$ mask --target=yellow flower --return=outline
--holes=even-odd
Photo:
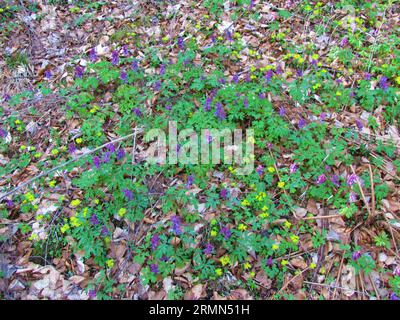
[[[81,226],[82,224],[76,216],[72,216],[71,218],[70,216],[70,221],[72,226],[77,227]]]
[[[35,199],[34,195],[31,193],[29,192],[25,194],[26,201],[27,199],[29,202],[33,202]]]
[[[49,183],[49,185],[51,188],[55,187],[56,183],[56,181],[55,180],[51,180]]]
[[[279,244],[276,243],[272,245],[272,250],[274,250],[274,251],[279,249]]]
[[[343,94],[339,91],[337,91],[336,94],[336,96],[341,96]]]
[[[64,224],[60,229],[61,233],[64,233],[70,229],[69,225],[68,224]]]
[[[310,269],[315,269],[316,268],[316,264],[313,262],[309,265]]]
[[[82,138],[78,138],[75,140],[77,144],[81,144],[83,142]]]
[[[72,200],[70,204],[71,204],[72,207],[76,207],[80,205],[81,201],[78,199],[74,199],[76,200]]]
[[[285,186],[285,182],[281,181],[279,182],[278,183],[278,187],[280,188],[284,188]]]
[[[251,264],[249,262],[245,262],[243,266],[245,270],[247,270],[251,268]]]
[[[108,268],[112,268],[114,265],[114,260],[112,259],[108,259],[106,262],[106,264]]]
[[[395,79],[396,83],[400,85],[400,76],[397,76]]]
[[[127,210],[124,208],[120,208],[118,212],[118,215],[121,217],[123,217],[126,213]]]
[[[29,238],[29,240],[34,240],[38,239],[38,234],[34,233],[33,232]]]
[[[223,266],[227,265],[231,263],[230,257],[226,255],[222,257],[221,256],[220,261],[222,265]]]
[[[21,120],[17,119],[16,121],[15,119],[15,124],[18,124],[16,125],[21,124]]]
[[[100,200],[99,199],[95,199],[94,202],[95,204],[99,204],[100,202]]]
[[[240,203],[244,206],[249,206],[250,204],[250,202],[246,199],[245,199]]]
[[[267,168],[268,172],[273,173],[275,172],[275,168],[271,166]]]
[[[268,211],[268,207],[266,206],[262,206],[264,207],[260,210],[264,211]]]
[[[40,214],[36,216],[36,220],[39,221],[43,220],[44,216],[45,215]]]
[[[286,266],[288,263],[288,261],[286,260],[282,260],[281,263],[282,266]]]
[[[299,241],[299,237],[296,235],[291,235],[290,238],[294,244],[297,244]]]
[[[222,276],[223,272],[221,268],[217,268],[215,271],[215,274],[218,276]]]
[[[34,157],[38,159],[39,158],[42,156],[42,153],[38,152],[34,154]]]
[[[289,229],[290,228],[292,224],[288,221],[287,220],[284,222],[284,226]]]
[[[265,218],[269,217],[269,214],[266,212],[264,212],[259,215],[261,218]]]
[[[59,150],[57,149],[53,149],[51,152],[51,154],[55,156],[59,154]]]
[[[247,226],[243,224],[239,224],[238,229],[240,231],[245,231],[247,228]]]
[[[317,60],[319,57],[319,55],[317,54],[313,54],[312,57],[313,60]]]
[[[254,278],[255,276],[255,272],[253,271],[252,270],[249,274],[250,278]]]
[[[321,274],[325,274],[326,272],[326,271],[325,267],[321,267],[319,271]]]
[[[27,147],[25,145],[21,145],[20,148],[21,151],[25,150]]]
[[[88,213],[89,208],[87,207],[84,208],[82,213],[83,217],[86,217]]]
[[[218,233],[217,230],[211,230],[210,234],[212,237],[216,237]]]

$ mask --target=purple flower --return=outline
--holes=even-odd
[[[171,109],[172,111],[172,105],[167,105],[165,108],[165,109],[170,111]]]
[[[136,60],[134,60],[131,65],[131,69],[136,72],[136,70],[137,72],[139,68],[138,63]]]
[[[246,97],[243,102],[245,108],[248,108],[249,106],[249,102],[247,97]]]
[[[272,257],[269,257],[266,262],[266,265],[269,266],[269,267],[273,265],[273,261]]]
[[[96,292],[96,291],[92,289],[88,291],[88,295],[89,299],[92,299],[96,298],[97,293]]]
[[[210,243],[208,243],[205,248],[203,252],[204,252],[204,254],[208,255],[212,253],[214,249],[214,246]]]
[[[389,85],[387,81],[388,81],[388,78],[384,76],[382,76],[379,81],[379,85],[381,88],[382,89],[385,91],[389,88]]]
[[[224,189],[221,189],[220,193],[220,197],[223,199],[227,199],[228,195],[228,190],[226,188],[222,188]]]
[[[298,128],[301,129],[306,126],[307,122],[306,124],[306,121],[302,118],[301,117],[298,123]]]
[[[194,181],[194,177],[193,175],[189,175],[187,179],[186,187],[189,188],[191,187]]]
[[[112,58],[111,63],[114,65],[118,65],[119,63],[119,55],[117,50],[114,50],[112,53]]]
[[[178,42],[177,40],[178,47],[182,50],[186,49],[185,48],[184,41],[183,37],[178,37]]]
[[[12,200],[6,200],[6,206],[8,209],[12,209],[14,206],[14,204]]]
[[[322,174],[317,178],[316,183],[319,185],[323,184],[326,180],[326,178],[325,174]]]
[[[349,202],[352,203],[356,202],[357,201],[357,197],[356,192],[355,194],[352,190],[349,195]]]
[[[0,138],[6,138],[7,135],[7,131],[0,127]]]
[[[204,108],[205,111],[210,111],[211,109],[212,97],[207,97],[205,101]]]
[[[371,80],[371,74],[369,73],[365,73],[364,75],[364,79],[368,81]]]
[[[91,62],[95,62],[98,58],[98,56],[97,56],[95,48],[91,48],[89,52],[89,58]]]
[[[281,66],[279,65],[277,65],[276,69],[275,73],[276,71],[276,74],[281,75],[279,74],[283,74],[283,70]]]
[[[150,269],[152,273],[157,274],[159,273],[158,265],[156,264],[151,264]]]
[[[226,39],[229,41],[233,41],[232,37],[232,33],[228,30],[227,29],[225,33],[226,35]]]
[[[327,113],[323,112],[320,114],[320,120],[323,121],[325,120],[327,115],[325,114]]]
[[[125,83],[129,82],[128,81],[128,75],[126,71],[122,71],[120,75],[120,79]]]
[[[400,300],[400,298],[393,292],[392,292],[389,297],[390,300],[396,300],[396,301]]]
[[[98,156],[94,156],[93,159],[93,163],[98,170],[100,167],[100,158]]]
[[[359,130],[361,131],[363,129],[363,125],[361,121],[357,119],[355,122],[358,129]]]
[[[260,165],[256,168],[256,172],[261,176],[263,174],[264,170],[263,166],[261,165]]]
[[[142,113],[140,109],[136,107],[134,108],[133,109],[134,114],[138,117],[141,117],[142,115]]]
[[[226,82],[225,77],[224,79],[223,77],[218,80],[220,82],[218,83],[225,84]]]
[[[272,78],[273,74],[273,72],[270,68],[270,70],[268,70],[265,76],[266,82],[269,83]]]
[[[222,105],[219,101],[216,105],[216,110],[214,114],[220,121],[224,120],[226,118],[226,114]]]
[[[260,99],[265,99],[266,98],[266,94],[264,93],[260,93],[259,96]]]
[[[103,236],[107,236],[109,233],[109,231],[107,227],[106,226],[102,226],[101,233]]]
[[[359,259],[361,256],[361,252],[359,251],[355,251],[352,255],[352,259],[355,261]]]
[[[4,94],[3,97],[4,102],[8,102],[11,98],[12,97],[8,94]]]
[[[117,155],[117,159],[118,161],[122,159],[123,157],[124,159],[125,153],[124,148],[123,150],[122,148],[118,150]]]
[[[250,73],[247,73],[246,76],[245,80],[247,83],[251,82],[251,80]]]
[[[159,79],[154,85],[154,89],[157,91],[159,91],[161,87],[161,82]]]
[[[398,266],[394,269],[393,274],[395,276],[399,276],[400,278],[400,265]]]
[[[78,65],[78,66],[75,67],[75,77],[80,78],[82,78],[84,73],[84,68]]]
[[[175,234],[176,235],[180,235],[182,233],[181,226],[181,220],[179,216],[176,215],[171,218],[172,224],[172,229]]]
[[[124,194],[124,195],[128,201],[131,201],[133,198],[133,192],[131,190],[127,189],[123,189],[122,191]]]
[[[332,175],[331,177],[331,181],[336,187],[340,187],[340,185],[339,176],[337,175]]]
[[[122,47],[123,53],[124,56],[128,56],[129,54],[129,50],[127,45],[125,45]]]
[[[47,79],[50,79],[52,76],[52,74],[50,70],[46,70],[44,74]]]
[[[71,142],[68,146],[68,151],[71,155],[72,154],[76,151],[76,147],[74,142]]]
[[[297,69],[296,72],[296,73],[298,77],[302,77],[303,75],[303,71],[301,69]]]
[[[115,152],[115,145],[113,143],[110,143],[106,146],[108,150],[109,151],[113,153]]]
[[[356,181],[357,183],[358,177],[357,175],[353,173],[353,174],[348,175],[347,180],[347,184],[348,186],[352,186]]]
[[[349,38],[345,37],[341,40],[340,45],[342,48],[346,46],[348,43],[348,39]]]
[[[108,163],[110,160],[111,153],[110,152],[106,152],[103,154],[102,161],[104,163]]]
[[[254,8],[255,4],[255,0],[251,0],[249,6],[249,10],[252,10]]]
[[[160,239],[158,234],[154,234],[156,235],[153,235],[150,241],[151,241],[152,249],[153,250],[155,250],[159,244],[159,241]]]
[[[223,235],[225,239],[229,239],[231,235],[231,232],[229,228],[227,227],[222,227],[220,231],[222,235]]]
[[[90,221],[92,224],[93,225],[98,225],[99,223],[99,222],[98,218],[96,214],[93,214],[90,219]]]
[[[282,105],[281,107],[280,105],[279,111],[279,115],[282,117],[284,117],[286,113],[285,107]]]
[[[232,79],[232,83],[233,82],[237,84],[239,82],[239,78],[238,74],[235,74]]]
[[[166,67],[165,64],[162,64],[160,67],[160,74],[161,76],[165,74]]]
[[[292,174],[296,172],[298,168],[298,165],[295,163],[294,163],[290,165],[289,170],[290,174]]]

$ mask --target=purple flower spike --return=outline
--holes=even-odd
[[[348,39],[349,38],[345,37],[341,40],[340,45],[342,48],[346,46],[348,43]]]
[[[7,135],[7,131],[0,127],[0,138],[6,138]]]
[[[209,255],[213,252],[214,248],[214,246],[210,243],[208,243],[205,248],[203,252],[204,252],[205,255]]]
[[[14,206],[14,204],[12,200],[6,200],[6,206],[8,209],[12,209]]]
[[[89,52],[89,58],[92,63],[96,61],[98,58],[98,56],[97,56],[95,48],[91,48]]]
[[[160,239],[158,234],[154,234],[156,235],[153,235],[150,241],[151,241],[152,249],[153,250],[155,250],[159,244],[159,241]]]
[[[354,261],[359,259],[361,257],[361,253],[360,251],[356,251],[352,254],[352,258]]]
[[[389,297],[390,300],[395,300],[396,301],[400,300],[400,298],[393,292],[392,292]]]
[[[193,175],[189,175],[187,180],[186,187],[189,188],[191,187],[194,181],[194,177]]]
[[[75,67],[75,77],[80,78],[82,78],[84,73],[84,68],[78,65],[78,66]]]
[[[118,161],[122,159],[123,157],[124,159],[125,153],[124,148],[123,150],[122,148],[118,150],[117,155],[117,159]]]
[[[355,122],[358,129],[359,130],[361,131],[363,129],[363,125],[361,121],[360,120],[356,120]]]
[[[133,109],[134,114],[139,117],[143,116],[142,115],[142,113],[140,109],[136,107],[136,108]]]
[[[231,232],[229,228],[227,227],[222,227],[220,231],[222,235],[223,235],[225,239],[229,239],[231,235]]]
[[[96,298],[97,294],[95,290],[92,289],[88,291],[88,295],[89,299],[92,299]]]
[[[94,225],[98,225],[99,223],[99,222],[98,218],[96,214],[93,214],[90,219],[91,224]]]
[[[172,224],[172,229],[175,234],[176,235],[180,235],[182,233],[181,226],[181,221],[180,217],[175,215],[171,218]]]
[[[120,75],[120,79],[125,83],[129,82],[128,81],[128,76],[127,72],[123,71],[122,71]]]
[[[238,74],[235,74],[232,79],[232,83],[233,82],[237,84],[238,84],[239,80],[239,78]]]
[[[50,70],[46,70],[44,74],[45,78],[50,79],[52,76],[52,74]]]
[[[299,122],[298,123],[298,128],[301,129],[305,127],[307,123],[306,122],[303,118],[300,118]]]
[[[101,164],[100,159],[98,156],[94,156],[93,159],[93,163],[98,170],[100,167],[100,162]]]
[[[165,64],[162,64],[160,67],[160,74],[161,76],[165,74],[166,67]]]
[[[332,175],[331,177],[331,181],[336,187],[340,187],[340,185],[339,176],[337,175]]]
[[[369,73],[365,73],[364,75],[364,79],[368,81],[371,80],[371,74]]]
[[[226,118],[226,114],[224,109],[221,103],[219,101],[216,105],[216,110],[214,114],[220,121],[224,120]]]
[[[103,236],[107,236],[109,233],[109,231],[107,227],[106,226],[102,226],[101,233]]]
[[[119,55],[117,50],[114,50],[112,53],[112,58],[111,63],[114,65],[118,65],[119,63]]]
[[[112,143],[110,143],[106,146],[109,152],[110,151],[112,153],[116,152],[115,151],[115,145]]]
[[[382,76],[379,81],[379,85],[381,88],[382,89],[385,91],[389,88],[389,85],[387,81],[388,81],[388,78],[384,76]]]
[[[273,261],[272,257],[269,257],[266,262],[266,265],[269,266],[269,267],[273,265]]]
[[[129,50],[127,45],[125,45],[122,47],[123,53],[124,56],[128,56],[129,54]]]
[[[286,113],[285,107],[284,106],[280,106],[279,111],[279,115],[282,117],[284,117]]]
[[[347,184],[348,186],[352,186],[356,181],[357,183],[358,177],[357,175],[353,173],[353,174],[348,175],[347,180]]]
[[[138,63],[135,59],[132,63],[131,68],[133,71],[137,72],[139,68]]]
[[[161,87],[161,82],[159,79],[154,85],[154,89],[157,91],[159,91]]]
[[[245,108],[248,108],[249,106],[249,102],[247,97],[246,97],[243,102]]]
[[[298,165],[296,163],[292,163],[294,164],[291,164],[289,170],[290,174],[292,174],[296,172],[298,168]]]
[[[124,195],[128,201],[131,201],[133,198],[133,192],[131,190],[127,189],[123,189],[122,191],[124,194]]]
[[[355,193],[351,191],[349,197],[349,202],[352,203],[356,202],[357,201],[357,197],[356,193]]]
[[[182,50],[186,49],[185,48],[184,41],[182,37],[178,37],[178,42],[177,40],[178,47]]]
[[[159,273],[158,265],[156,264],[151,264],[150,269],[152,273],[157,274]]]
[[[262,175],[264,171],[264,167],[261,165],[260,165],[256,168],[256,172],[261,176]]]
[[[220,193],[220,197],[223,199],[227,199],[228,195],[228,190],[226,188],[222,188],[224,189],[221,189]]]
[[[211,109],[212,97],[207,97],[205,101],[204,108],[205,111],[210,111]]]
[[[74,142],[71,142],[68,146],[68,151],[71,155],[72,154],[76,151],[76,147]]]
[[[324,184],[322,183],[326,182],[326,178],[325,174],[322,174],[317,178],[316,183],[319,185]]]
[[[270,68],[270,70],[268,70],[265,76],[266,82],[269,83],[273,76],[273,72]]]

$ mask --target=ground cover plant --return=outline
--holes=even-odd
[[[371,299],[398,300],[400,296],[400,201],[399,118],[400,66],[399,7],[398,1],[277,1],[239,0],[171,1],[3,1],[0,7],[1,82],[0,125],[0,295],[2,299],[209,299],[221,300],[258,299]],[[167,132],[173,122],[178,130],[253,130],[244,139],[255,147],[253,153],[244,157],[244,163],[254,163],[254,170],[242,175],[236,163],[166,162],[148,161],[156,142],[146,134],[155,128]],[[195,138],[210,147],[217,137],[213,133]],[[187,143],[178,139],[172,148],[181,157]]]

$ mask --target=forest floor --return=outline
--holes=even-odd
[[[0,299],[204,299],[227,300],[250,299],[400,299],[400,131],[399,127],[400,111],[400,7],[398,1],[264,1],[258,0],[150,1],[1,1],[0,9]],[[200,137],[200,130],[251,129],[244,139],[248,146],[254,145],[254,152],[241,158],[243,164],[254,164],[254,170],[241,175],[238,163],[153,163],[148,160],[157,144],[145,134],[154,128],[167,132],[172,120],[179,131],[192,129],[191,136],[213,146],[218,137],[213,130]],[[180,160],[188,150],[185,138],[168,148],[169,153],[176,149]]]

